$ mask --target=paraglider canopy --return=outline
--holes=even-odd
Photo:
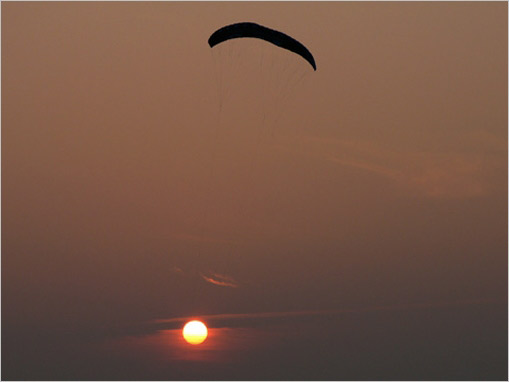
[[[249,37],[262,39],[282,48],[293,52],[299,55],[307,61],[313,68],[316,72],[316,66],[314,58],[310,51],[301,43],[293,38],[283,33],[266,27],[252,22],[242,22],[223,27],[214,32],[210,37],[208,41],[211,48],[218,44],[231,39],[240,38],[245,38]]]

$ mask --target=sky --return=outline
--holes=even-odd
[[[499,2],[317,2],[213,2],[87,3],[3,2],[2,13],[2,379],[207,379],[297,379],[320,380],[392,379],[507,379],[507,174],[508,76],[507,3]],[[316,60],[316,73],[300,56],[255,39],[239,39],[210,48],[206,40],[219,27],[241,21],[253,21],[287,33],[307,46]],[[189,348],[179,335],[185,317],[203,317],[211,334],[201,347]]]

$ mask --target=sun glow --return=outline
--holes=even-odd
[[[189,343],[193,345],[197,345],[203,343],[207,337],[208,333],[207,328],[203,322],[197,320],[193,320],[186,323],[183,329],[182,333],[185,340]]]

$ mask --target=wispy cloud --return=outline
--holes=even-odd
[[[200,273],[200,276],[206,281],[215,285],[226,287],[237,288],[239,285],[237,281],[232,278],[228,276],[216,273],[211,273],[211,274],[207,276],[203,274]]]
[[[215,321],[245,319],[265,319],[291,317],[334,315],[348,313],[361,313],[366,312],[389,311],[425,309],[438,308],[454,306],[462,306],[505,303],[504,299],[489,298],[485,299],[476,299],[449,301],[445,301],[429,303],[414,303],[393,305],[375,306],[360,308],[321,310],[310,310],[296,311],[274,312],[242,313],[232,314],[221,314],[177,317],[162,319],[156,319],[149,322],[158,324],[185,322],[189,320],[199,318],[210,322]]]
[[[202,278],[205,281],[212,284],[223,287],[235,288],[239,287],[240,283],[232,277],[222,274],[215,272],[210,271],[206,272],[202,272],[197,270],[192,271],[190,270],[184,270],[180,267],[176,266],[171,266],[170,271],[176,274],[185,275]]]
[[[487,133],[480,134],[474,132],[465,136],[463,145],[455,150],[431,151],[413,151],[409,149],[401,148],[395,150],[372,142],[347,140],[309,136],[292,137],[285,145],[278,145],[280,149],[295,151],[302,155],[307,155],[317,159],[335,163],[339,165],[370,172],[394,181],[396,185],[418,195],[435,198],[467,198],[485,195],[491,192],[496,185],[497,174],[501,173],[506,162],[507,148],[506,143]]]
[[[333,156],[327,157],[330,161],[345,166],[353,167],[363,170],[372,172],[395,181],[398,185],[423,196],[439,198],[466,198],[484,195],[489,192],[489,185],[484,176],[483,170],[486,164],[482,159],[474,157],[470,158],[457,154],[442,155],[422,154],[409,154],[400,160],[407,163],[408,168],[402,168],[385,166],[367,161],[355,160],[346,160]]]
[[[355,310],[317,310],[315,311],[300,311],[278,312],[243,313],[237,314],[224,314],[204,315],[200,315],[199,318],[206,320],[220,320],[241,319],[264,318],[271,318],[290,317],[335,314],[342,312],[352,312]],[[170,323],[186,321],[195,318],[195,316],[186,316],[182,317],[178,317],[165,319],[157,319],[150,322],[155,323]]]

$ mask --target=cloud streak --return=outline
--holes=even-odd
[[[274,312],[242,313],[185,316],[163,319],[157,319],[150,321],[150,323],[159,324],[182,323],[194,319],[199,319],[206,320],[210,322],[225,320],[258,319],[266,319],[292,317],[319,316],[328,315],[335,315],[349,313],[360,313],[384,311],[392,311],[437,308],[455,306],[490,304],[505,303],[505,300],[493,298],[494,299],[476,299],[449,301],[445,301],[433,303],[420,303],[377,306],[373,306],[364,308],[360,308],[321,310],[310,310],[296,311]]]
[[[216,273],[212,273],[211,275],[207,276],[203,274],[200,273],[200,275],[204,281],[214,284],[218,286],[236,288],[239,286],[236,280],[228,276]]]
[[[416,195],[433,198],[468,198],[486,195],[492,192],[501,173],[507,151],[504,142],[489,134],[480,135],[473,133],[464,137],[465,142],[462,147],[443,151],[414,151],[403,147],[396,150],[388,148],[366,141],[356,141],[308,136],[301,136],[290,138],[287,144],[278,146],[282,149],[340,165],[370,172],[391,180],[398,186]]]

